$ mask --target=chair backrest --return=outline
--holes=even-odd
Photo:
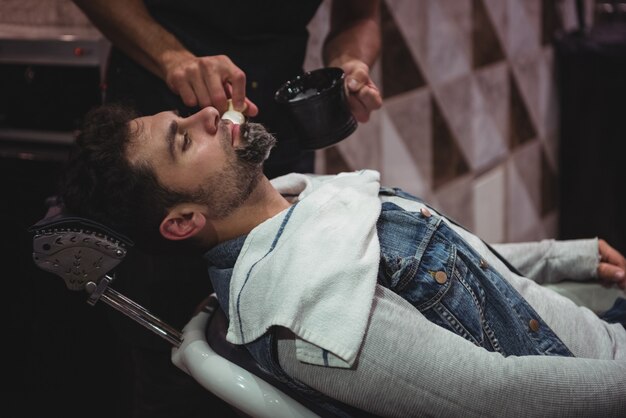
[[[217,370],[215,365],[209,364],[211,356],[217,356],[212,360],[226,359],[229,363],[227,377],[209,373],[196,379],[208,389],[226,401],[240,408],[247,407],[244,411],[255,417],[308,417],[312,416],[331,417],[343,416],[369,418],[376,416],[333,399],[334,412],[322,406],[313,398],[311,393],[304,394],[288,386],[261,368],[244,346],[232,344],[225,339],[228,329],[228,319],[219,305],[216,295],[212,294],[203,309],[206,319],[192,319],[183,330],[183,346],[197,340],[198,345],[188,353],[183,354],[184,347],[174,350],[172,354],[173,363],[186,372],[188,367],[200,370]],[[234,397],[237,403],[232,403],[230,397]],[[231,387],[227,388],[226,381]],[[256,396],[249,396],[252,392]]]
[[[196,336],[187,334],[183,343],[181,331],[175,330],[139,305],[107,286],[112,279],[112,271],[123,261],[133,244],[129,238],[95,221],[81,217],[68,215],[59,202],[52,200],[45,217],[28,229],[33,235],[33,260],[38,267],[62,278],[68,289],[76,291],[84,290],[91,294],[90,301],[96,293],[106,303],[172,343],[175,352],[183,353],[190,344],[198,337],[207,348],[207,335],[214,345],[220,347],[219,352],[212,357],[212,366],[205,370],[189,359],[187,366],[179,365],[209,390],[224,399],[239,410],[250,412],[252,416],[279,416],[312,417],[318,416],[273,385],[282,385],[277,381],[267,383],[273,379],[261,370],[244,347],[232,345],[225,340],[227,321],[215,298],[210,298],[210,304],[205,307],[203,314],[212,313],[211,327],[201,326]],[[250,395],[249,388],[255,388],[262,395],[260,399]],[[246,382],[248,391],[233,391],[232,381],[238,389]],[[195,323],[200,319],[193,317],[191,324]],[[223,396],[224,392],[233,395]],[[214,382],[207,386],[207,381]],[[242,372],[247,378],[243,379]]]
[[[228,325],[227,318],[219,306],[216,296],[212,295],[201,312],[192,318],[183,330],[183,343],[172,351],[172,360],[175,365],[190,375],[205,388],[247,415],[262,418],[287,417],[311,417],[324,416],[324,412],[313,403],[302,397],[262,370],[243,346],[234,345],[226,341]]]
[[[133,244],[129,238],[97,222],[64,213],[62,205],[57,202],[51,205],[45,217],[30,228],[33,235],[33,260],[37,266],[62,278],[69,290],[85,290],[91,295],[88,301],[92,305],[101,298],[106,303],[167,340],[173,345],[172,362],[189,374],[208,390],[240,410],[254,417],[306,417],[327,416],[328,412],[314,402],[284,384],[260,368],[245,347],[232,344],[226,340],[228,321],[215,296],[211,295],[202,312],[193,317],[181,333],[162,321],[139,305],[107,286],[113,279],[109,274],[123,261]]]

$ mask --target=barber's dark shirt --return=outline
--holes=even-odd
[[[307,26],[320,5],[321,0],[274,0],[270,1],[240,0],[217,1],[211,0],[145,0],[146,5],[153,17],[165,28],[172,33],[192,52],[198,56],[226,55],[247,74],[246,95],[259,107],[260,113],[254,120],[263,124],[278,138],[278,146],[273,150],[267,165],[283,164],[300,158],[302,153],[296,142],[297,133],[287,115],[274,101],[274,92],[285,82],[302,73],[308,39]],[[183,114],[191,113],[198,109],[187,108],[179,97],[170,91],[163,81],[125,56],[120,50],[113,48],[108,75],[107,101],[119,101],[130,102],[143,114],[152,114],[176,108]]]

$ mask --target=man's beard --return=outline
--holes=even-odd
[[[241,125],[241,139],[245,146],[236,149],[235,151],[239,160],[245,162],[252,164],[260,164],[268,158],[271,150],[276,143],[275,137],[270,133],[266,129],[263,125],[256,123],[250,123],[248,122]]]
[[[262,176],[262,164],[268,157],[270,152],[276,141],[273,135],[267,131],[263,125],[256,123],[246,123],[241,126],[241,145],[235,148],[233,153],[230,135],[222,135],[222,142],[228,157],[227,163],[223,170],[206,179],[203,186],[194,192],[194,201],[205,204],[212,217],[220,219],[229,215],[249,198]]]

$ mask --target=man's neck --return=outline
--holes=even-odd
[[[247,234],[253,229],[260,224],[291,206],[291,204],[276,190],[265,176],[262,176],[252,192],[244,204],[235,210],[226,218],[219,220],[211,221],[211,233],[205,236],[210,236],[205,244],[210,248],[222,242]]]

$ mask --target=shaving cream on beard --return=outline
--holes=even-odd
[[[235,150],[236,153],[240,159],[253,164],[260,164],[268,158],[271,150],[276,143],[276,139],[272,134],[268,132],[262,124],[250,122],[247,122],[242,125],[241,134],[244,140],[244,146]]]

